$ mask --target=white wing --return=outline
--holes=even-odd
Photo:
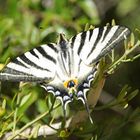
[[[56,47],[56,44],[48,44],[46,45],[42,45],[27,52],[18,57],[7,65],[2,71],[0,74],[0,80],[4,80],[19,81],[34,81],[38,82],[46,80],[47,81],[48,81],[54,78],[56,69],[56,60],[58,51]]]
[[[87,65],[93,65],[93,63],[97,62],[100,58],[104,56],[112,49],[121,41],[127,37],[130,33],[129,29],[125,27],[116,25],[116,26],[109,27],[111,26],[107,26],[100,28],[96,28],[93,30],[85,31],[76,35],[70,39],[71,46],[73,49],[79,56],[83,62]]]

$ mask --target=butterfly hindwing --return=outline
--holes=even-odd
[[[49,85],[45,83],[41,83],[41,86],[48,92],[53,94],[56,98],[60,100],[63,108],[64,116],[66,119],[66,110],[67,104],[71,102],[73,99],[73,95],[71,95],[73,94],[69,95],[66,90],[62,89],[60,85],[60,87]]]
[[[125,27],[116,25],[116,26],[109,27],[111,26],[105,26],[100,28],[96,28],[92,30],[82,32],[77,35],[76,35],[70,39],[71,45],[71,46],[73,49],[79,56],[83,62],[87,65],[92,66],[95,62],[99,61],[99,59],[106,55],[111,49],[115,48],[118,43],[122,40],[126,38],[130,33],[129,29]]]
[[[55,44],[50,44],[46,45],[42,45],[39,47],[33,49],[21,55],[14,60],[12,61],[8,64],[6,66],[2,71],[0,75],[0,79],[2,80],[21,81],[33,81],[33,82],[47,81],[52,80],[55,75],[56,68],[55,70],[56,65],[57,51],[58,53],[57,48]]]
[[[90,120],[91,122],[92,123],[93,123],[92,119],[90,115],[90,112],[89,107],[87,102],[87,98],[86,95],[89,90],[91,86],[91,82],[94,81],[97,71],[98,63],[97,63],[94,68],[93,68],[91,73],[89,73],[89,74],[79,85],[77,90],[77,94],[76,95],[78,100],[81,100],[84,105],[87,112]]]

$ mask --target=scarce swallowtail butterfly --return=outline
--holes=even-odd
[[[91,116],[90,115],[86,97],[86,93],[90,88],[91,83],[94,79],[97,71],[97,64],[100,60],[103,57],[110,51],[117,46],[118,43],[127,37],[130,33],[129,29],[125,27],[116,25],[111,27],[109,26],[105,26],[100,28],[96,28],[91,30],[82,32],[74,36],[68,41],[63,34],[60,34],[59,40],[57,44],[53,43],[41,45],[40,46],[29,51],[19,56],[11,62],[7,64],[0,74],[0,80],[2,81],[6,80],[11,81],[36,82],[40,84],[47,92],[53,93],[53,95],[61,100],[64,112],[64,116],[66,112],[66,105],[73,100],[74,97],[81,100],[85,106],[91,121],[92,122]]]

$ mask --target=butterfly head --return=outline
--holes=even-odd
[[[60,45],[60,48],[64,50],[65,49],[68,47],[68,41],[65,36],[65,35],[61,33],[59,36],[58,43],[56,44]]]

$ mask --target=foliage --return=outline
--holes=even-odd
[[[103,23],[108,22],[112,22],[108,19],[116,18],[119,24],[123,24],[132,29],[137,28],[140,20],[139,15],[139,10],[138,6],[140,3],[138,0],[134,0],[133,2],[124,0],[118,1],[113,5],[116,9],[112,8],[112,3],[105,2],[102,8],[100,2],[89,0],[44,0],[7,0],[5,1],[1,1],[0,10],[0,69],[13,58],[40,44],[51,42],[56,42],[59,33],[65,33],[68,38],[80,31],[84,30],[85,24],[103,26]],[[92,125],[87,121],[70,128],[70,132],[66,129],[58,129],[55,138],[49,138],[51,139],[56,139],[56,137],[66,138],[73,139],[71,138],[89,140],[87,139],[96,140],[115,140],[120,139],[125,140],[140,139],[140,114],[138,89],[140,89],[140,82],[138,77],[139,75],[134,71],[132,76],[137,78],[134,83],[128,80],[127,76],[122,78],[122,81],[116,78],[108,84],[109,80],[104,88],[109,94],[115,98],[107,103],[99,103],[93,110],[94,125]],[[46,93],[38,84],[32,83],[19,83],[1,82],[0,105],[0,138],[10,131],[13,131],[13,136],[19,134],[27,128],[33,126],[37,128],[41,125],[45,124],[49,125],[53,122],[62,120],[63,114],[59,101],[54,102],[54,97],[50,94]],[[117,56],[116,53],[111,55],[109,60],[110,64],[106,64],[106,68],[104,72],[110,75],[116,71],[117,74],[119,67],[122,72],[124,67],[128,67],[124,73],[129,75],[130,69],[134,70],[133,66],[140,70],[138,66],[139,56],[139,44],[140,30],[136,29],[137,36],[132,34],[129,41],[124,43],[124,51],[122,55]],[[71,116],[71,110],[79,109],[82,110],[80,104],[76,101],[68,110],[68,116]],[[118,81],[115,90],[112,84]],[[33,133],[31,138],[36,137],[36,132]],[[124,75],[118,74],[117,77],[121,77]],[[100,13],[107,13],[104,16]],[[119,111],[113,108],[115,107],[120,110]],[[104,9],[107,5],[108,10]],[[113,94],[116,90],[117,94]],[[133,17],[131,20],[129,16]],[[104,18],[110,16],[110,18]],[[126,66],[130,64],[130,67]],[[17,130],[19,130],[17,134]]]

